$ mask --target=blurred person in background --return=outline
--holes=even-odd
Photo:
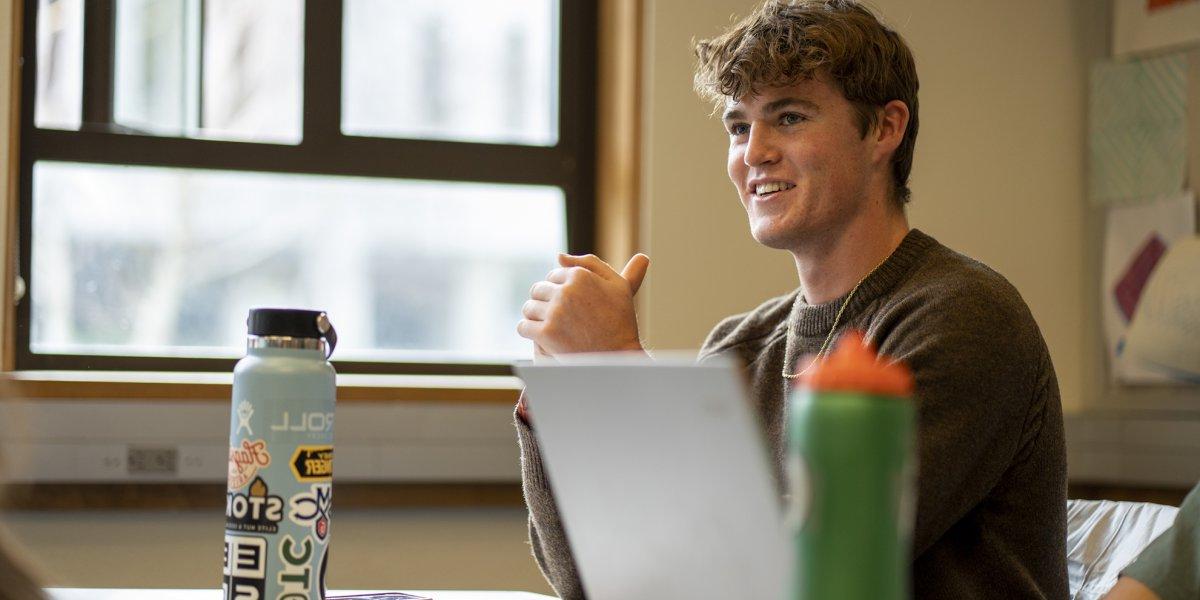
[[[32,575],[33,571],[25,558],[26,554],[13,541],[0,520],[0,600],[42,600],[46,597]],[[4,471],[0,468],[0,501],[4,496],[3,491]],[[4,457],[0,454],[0,466]]]
[[[1120,579],[1104,600],[1200,600],[1200,485],[1196,485],[1184,500],[1173,525],[1164,532],[1142,551],[1136,560],[1123,570]]]
[[[45,600],[46,596],[36,581],[33,570],[26,557],[27,553],[14,542],[3,523],[3,501],[6,497],[5,492],[5,481],[4,455],[0,452],[0,600]],[[0,379],[0,400],[8,396],[8,391],[4,382]],[[2,437],[5,428],[0,426],[0,437]]]
[[[45,596],[30,574],[30,570],[21,557],[22,553],[7,541],[8,535],[0,528],[0,600],[43,600]]]

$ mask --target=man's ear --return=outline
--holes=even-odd
[[[879,119],[874,131],[874,136],[876,144],[874,160],[879,161],[889,161],[903,140],[907,127],[910,115],[909,108],[902,100],[891,100],[879,110]]]

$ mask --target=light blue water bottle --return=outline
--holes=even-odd
[[[333,435],[335,400],[335,371],[328,361],[336,344],[336,333],[324,312],[294,309],[259,308],[249,311],[247,355],[237,363],[234,372],[227,490],[223,592],[225,600],[324,600],[332,499]]]

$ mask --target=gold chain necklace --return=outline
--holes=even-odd
[[[793,379],[801,377],[813,367],[827,351],[843,313],[861,285],[872,275],[891,257],[891,252],[886,257],[861,279],[852,289],[836,314],[833,324],[830,330],[813,360],[804,369],[797,373],[788,373],[786,361],[781,373],[785,379]],[[785,362],[792,349],[791,336],[787,337],[785,344]],[[793,306],[792,312],[795,313],[802,297],[799,293]]]

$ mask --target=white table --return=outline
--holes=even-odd
[[[96,589],[74,588],[49,588],[46,590],[52,600],[219,600],[221,596],[221,589]],[[408,593],[431,598],[435,600],[555,600],[552,597],[528,592],[494,591],[434,591],[400,590]],[[331,596],[354,594],[379,593],[387,590],[330,590],[326,593]]]

